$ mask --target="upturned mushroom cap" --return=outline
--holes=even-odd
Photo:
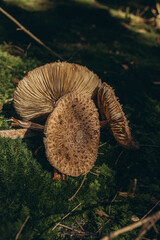
[[[55,102],[61,97],[68,93],[72,92],[76,92],[81,93],[86,96],[93,99],[97,92],[98,88],[101,84],[101,80],[99,79],[97,75],[92,72],[85,67],[75,64],[64,62],[55,62],[37,68],[29,72],[19,83],[14,93],[14,106],[18,114],[25,120],[30,120],[42,118],[46,117],[50,113],[52,112],[55,106]]]
[[[100,132],[99,115],[94,103],[91,99],[81,94],[71,93],[64,96],[58,101],[57,105],[54,110],[49,116],[46,123],[45,128],[45,136],[44,141],[46,149],[46,154],[50,163],[54,167],[62,173],[72,176],[78,176],[81,174],[86,174],[92,168],[97,157]]]
[[[116,97],[113,89],[107,83],[103,83],[101,87],[99,88],[98,93],[98,105],[102,118],[107,120],[107,123],[117,142],[121,145],[126,148],[138,148],[138,143],[135,142],[132,137],[130,128],[128,125],[129,122],[126,117],[119,102],[117,97]]]

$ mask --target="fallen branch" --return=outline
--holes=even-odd
[[[136,240],[140,240],[143,235],[160,219],[160,211],[159,211],[157,212],[153,215],[137,222],[123,228],[111,233],[110,235],[103,238],[100,240],[110,240],[116,237],[117,237],[122,234],[133,230],[143,225],[142,230],[140,234]]]
[[[46,45],[38,38],[28,30],[19,22],[13,17],[2,8],[0,6],[0,11],[5,15],[17,25],[19,26],[21,30],[22,30],[26,33],[37,42],[45,48],[52,54],[59,58],[59,59],[64,60],[61,56],[54,51]]]
[[[27,217],[24,222],[16,236],[15,240],[18,240],[19,237],[27,222],[30,217],[31,216],[27,216]]]

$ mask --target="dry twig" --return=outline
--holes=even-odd
[[[70,214],[76,210],[82,203],[79,203],[78,205],[67,214],[62,218],[60,222],[57,223],[52,229],[53,232],[55,230],[57,226],[61,224],[61,221],[62,221],[67,218]]]
[[[99,148],[107,144],[107,142],[104,143],[100,145],[99,144]]]
[[[115,164],[116,166],[121,156],[124,152],[126,150],[123,149],[118,156],[117,161],[116,159]]]
[[[83,184],[86,179],[87,174],[85,175],[84,176],[84,177],[79,187],[75,193],[72,197],[68,199],[68,201],[72,201],[73,199],[77,194],[80,190],[83,185]]]
[[[99,175],[98,173],[95,173],[91,171],[88,172],[96,176],[100,176]]]
[[[85,231],[82,225],[76,220],[75,221],[79,227],[82,231],[82,232],[86,232]]]
[[[117,237],[122,234],[133,230],[139,227],[143,226],[139,236],[135,239],[138,240],[140,240],[145,233],[160,219],[160,211],[157,212],[153,215],[137,222],[125,227],[120,229],[116,231],[111,233],[110,235],[103,238],[100,240],[110,240],[116,237]]]
[[[81,231],[70,227],[62,224],[60,222],[59,225],[60,226],[73,231],[74,232],[83,233],[85,233]]]
[[[19,237],[21,233],[27,222],[30,217],[31,216],[27,216],[27,217],[21,227],[19,231],[16,236],[15,240],[17,240]]]
[[[109,206],[109,216],[111,213],[111,206],[112,204],[115,200],[119,194],[119,192],[117,192],[112,200],[110,205]]]
[[[154,209],[156,206],[160,204],[160,199],[148,212],[140,219],[142,220],[148,216]]]
[[[21,30],[22,30],[26,33],[37,42],[45,48],[51,53],[59,58],[59,59],[64,60],[60,55],[55,52],[45,44],[38,38],[28,30],[19,22],[13,17],[2,8],[0,6],[0,11],[5,15],[17,25],[19,26]]]
[[[103,227],[99,227],[99,228],[96,233],[100,233],[102,231]],[[108,219],[104,224],[105,225],[107,225],[111,220],[112,219]]]

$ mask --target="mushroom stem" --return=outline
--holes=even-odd
[[[108,125],[108,120],[103,120],[105,121],[100,121],[100,127],[102,128]]]
[[[44,131],[44,126],[39,124],[28,121],[24,121],[16,119],[12,117],[12,118],[8,120],[12,122],[11,125],[12,126],[20,126],[24,128],[31,129],[39,131],[42,131],[40,132]]]
[[[53,181],[60,180],[65,180],[65,174],[60,173],[57,169],[54,168],[54,172]]]

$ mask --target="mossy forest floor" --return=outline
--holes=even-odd
[[[140,145],[140,149],[135,151],[125,150],[119,146],[109,132],[102,130],[100,144],[107,143],[99,149],[99,155],[92,172],[88,174],[83,186],[72,201],[67,201],[76,191],[83,180],[83,176],[76,178],[70,177],[65,181],[52,182],[53,170],[46,158],[44,146],[36,151],[39,146],[43,145],[43,139],[39,137],[20,140],[0,139],[0,238],[4,240],[16,239],[17,234],[28,216],[29,218],[18,238],[25,240],[80,239],[100,239],[109,233],[132,223],[133,215],[141,219],[160,199],[160,25],[159,21],[152,12],[158,15],[154,1],[117,1],[69,0],[65,1],[7,0],[1,0],[1,6],[47,45],[67,61],[76,63],[86,66],[114,88],[117,95],[129,120],[133,135]],[[57,58],[22,31],[18,31],[16,25],[0,12],[0,129],[9,129],[10,123],[6,120],[16,115],[11,99],[18,81],[31,70],[46,63],[57,61]],[[148,232],[143,239],[159,239],[160,226],[158,222],[155,227]],[[137,229],[116,238],[122,240],[133,240],[138,236],[139,230]],[[78,205],[80,204],[78,208],[62,221],[63,217]],[[60,222],[71,230],[59,225],[52,231],[53,227]],[[160,209],[158,204],[151,213],[154,213]],[[144,2],[149,4],[147,8]],[[76,233],[74,229],[81,231]]]

